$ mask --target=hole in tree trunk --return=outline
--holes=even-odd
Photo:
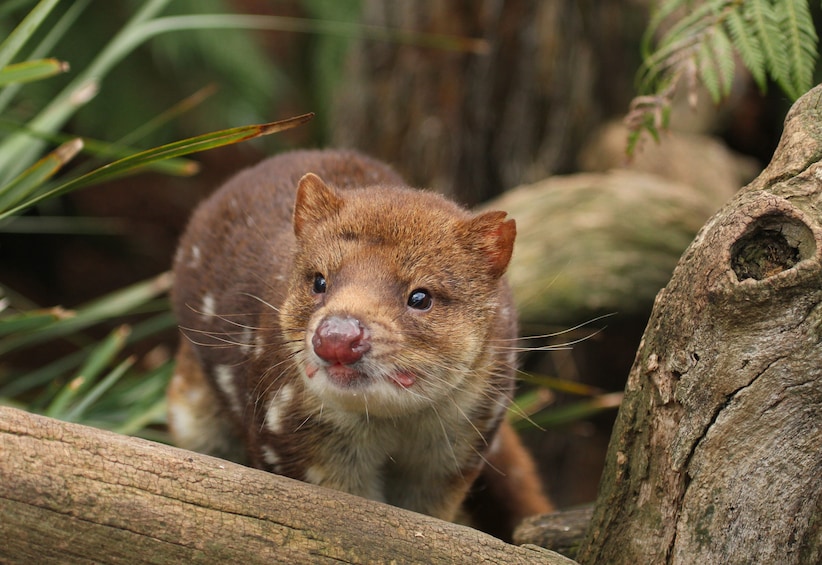
[[[812,231],[798,219],[783,215],[769,215],[756,219],[731,248],[731,266],[739,281],[750,279],[761,280],[778,274],[793,267],[801,261],[814,256],[816,247]]]

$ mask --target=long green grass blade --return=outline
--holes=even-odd
[[[162,396],[150,406],[138,412],[119,426],[115,427],[113,431],[120,434],[133,436],[138,435],[154,441],[164,441],[168,444],[169,440],[166,436],[160,437],[154,435],[150,436],[143,433],[146,427],[153,424],[162,424],[166,423],[167,404],[165,396]]]
[[[80,350],[62,357],[42,367],[20,374],[12,374],[2,380],[6,382],[0,389],[0,398],[13,398],[33,390],[54,381],[79,367],[92,353],[97,346],[96,344],[86,346]],[[127,341],[127,345],[132,345],[176,326],[176,319],[167,309],[161,313],[134,325]],[[49,401],[47,397],[37,403],[44,406],[48,405]]]
[[[546,375],[535,374],[531,373],[520,373],[519,378],[524,382],[537,385],[537,386],[559,392],[567,393],[582,396],[593,396],[603,393],[602,389],[578,382]]]
[[[64,36],[69,31],[86,7],[90,0],[73,0],[68,8],[62,15],[56,23],[52,24],[46,35],[34,49],[27,56],[28,59],[37,59],[46,57],[51,54],[54,47]],[[1,114],[19,91],[22,85],[18,84],[12,84],[4,88],[0,93],[0,112]]]
[[[112,361],[125,345],[129,330],[127,326],[121,326],[109,334],[93,351],[86,360],[76,376],[63,387],[45,411],[46,416],[58,418],[65,418],[69,413],[67,409],[70,403],[91,388],[97,380],[99,375]]]
[[[5,18],[9,16],[9,14],[13,13],[20,9],[24,6],[31,4],[31,0],[4,0],[4,2],[0,3],[0,18]]]
[[[41,310],[25,312],[21,314],[8,315],[0,318],[0,337],[21,332],[33,331],[46,326],[58,320],[64,315],[64,310],[57,308],[45,310]]]
[[[126,235],[129,231],[129,225],[128,221],[116,218],[69,216],[16,216],[0,223],[0,233],[32,234],[89,235]]]
[[[137,153],[139,150],[128,146],[124,141],[112,143],[83,136],[83,153],[99,158],[120,159]],[[199,170],[199,165],[196,161],[181,158],[158,161],[147,165],[147,170],[175,176],[190,176],[196,174]],[[0,129],[22,132],[34,138],[57,144],[61,144],[70,141],[76,137],[60,133],[49,133],[39,132],[31,129],[25,124],[0,117]]]
[[[262,29],[316,33],[326,33],[382,40],[415,45],[480,53],[488,52],[489,47],[487,41],[446,35],[417,33],[380,27],[355,24],[273,16],[240,15],[224,14],[173,16],[150,19],[167,4],[169,0],[152,0],[143,4],[139,13],[129,21],[93,62],[42,111],[32,121],[32,128],[41,131],[57,131],[79,106],[73,100],[77,93],[96,83],[119,61],[140,44],[161,33],[182,31],[188,29],[208,29],[227,28]],[[8,139],[0,148],[0,171],[10,170],[13,175],[20,171],[15,164],[30,162],[32,153],[40,150],[41,145],[27,143],[27,138],[18,136]]]
[[[34,194],[43,183],[50,178],[79,153],[83,146],[83,141],[77,138],[65,143],[38,161],[5,186],[0,186],[0,215]]]
[[[3,379],[8,382],[0,389],[0,398],[14,398],[55,381],[62,376],[80,366],[87,357],[94,346],[89,346],[84,349],[62,357],[40,368],[21,374],[11,375]],[[45,395],[31,403],[43,406],[48,405],[50,392],[46,391]]]
[[[0,86],[4,86],[10,84],[31,82],[43,79],[68,71],[68,64],[62,61],[53,58],[49,59],[42,59],[13,64],[0,69]]]
[[[123,391],[118,393],[119,400],[125,403],[132,408],[123,422],[112,429],[116,432],[127,435],[134,435],[143,430],[150,425],[160,425],[166,423],[166,389],[175,367],[174,361],[170,360],[142,377],[139,382],[129,390]]]
[[[133,143],[170,122],[175,118],[196,107],[216,93],[218,89],[216,84],[210,84],[183,99],[155,117],[130,132],[124,137],[117,141],[117,145],[129,145]]]
[[[11,209],[0,212],[0,220],[18,213],[43,200],[64,194],[81,187],[84,187],[127,174],[157,161],[186,155],[232,144],[290,129],[309,121],[315,114],[311,113],[283,120],[264,124],[238,127],[202,135],[151,149],[119,160],[59,186],[49,191],[31,198]]]
[[[608,393],[586,400],[562,406],[550,408],[537,413],[527,418],[521,416],[515,411],[509,411],[509,417],[516,428],[521,429],[534,425],[544,429],[557,428],[606,411],[618,408],[623,398],[623,393]]]
[[[170,0],[149,0],[142,3],[138,11],[87,67],[80,71],[72,82],[68,85],[42,110],[30,121],[29,126],[36,131],[53,132],[61,128],[76,111],[93,97],[99,82],[112,68],[138,45],[146,37],[138,31],[143,24],[166,6]],[[0,183],[15,176],[33,162],[42,150],[44,143],[32,139],[21,132],[8,137],[0,146]]]
[[[99,400],[102,396],[118,382],[135,363],[135,357],[130,357],[118,365],[97,383],[94,387],[63,415],[61,419],[71,422],[76,422],[85,414],[89,407]]]
[[[292,17],[236,14],[196,14],[192,15],[169,16],[157,18],[147,23],[142,31],[151,36],[167,32],[197,29],[252,29],[332,35],[381,41],[478,54],[485,54],[489,52],[490,46],[486,40],[444,34],[426,33],[355,23]]]
[[[19,51],[35,32],[43,21],[57,4],[59,0],[41,0],[27,15],[23,20],[9,35],[0,45],[0,68],[5,67],[12,61]]]
[[[156,277],[125,288],[73,310],[73,316],[68,316],[36,331],[12,335],[0,339],[0,355],[48,341],[55,338],[68,336],[99,322],[133,312],[157,296],[166,292],[170,289],[172,277],[169,273],[164,273]]]

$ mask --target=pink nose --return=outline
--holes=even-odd
[[[369,330],[357,319],[350,317],[329,316],[321,321],[312,338],[313,351],[322,359],[333,364],[349,365],[361,359],[363,355],[369,351],[371,347]]]

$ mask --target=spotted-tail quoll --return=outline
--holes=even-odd
[[[175,259],[173,305],[183,335],[168,396],[170,429],[178,446],[242,462],[258,468],[448,520],[465,515],[498,536],[508,538],[514,524],[527,515],[550,510],[531,459],[505,418],[515,384],[516,315],[504,276],[515,240],[515,223],[502,212],[471,213],[436,193],[411,189],[388,165],[349,151],[298,151],[275,156],[237,174],[197,208],[182,239]]]

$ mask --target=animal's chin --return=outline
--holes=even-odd
[[[385,377],[373,377],[352,367],[340,364],[328,365],[322,369],[329,383],[344,390],[353,389],[367,389],[375,384],[377,379],[381,379]],[[402,389],[406,389],[412,387],[416,382],[416,375],[407,371],[396,371],[388,376],[387,380],[392,384]],[[321,369],[316,365],[312,363],[308,363],[305,370],[306,376],[310,379],[314,378]]]
[[[328,379],[332,384],[344,389],[353,388],[366,388],[370,383],[371,379],[363,373],[347,366],[337,364],[326,367],[325,372]]]

